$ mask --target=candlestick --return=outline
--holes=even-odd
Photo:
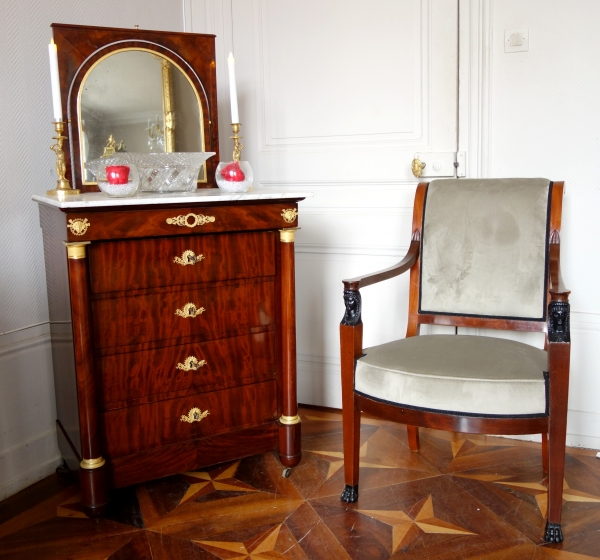
[[[230,138],[234,140],[233,161],[240,161],[241,152],[245,146],[239,141],[242,137],[238,135],[241,127],[241,123],[231,123],[232,129],[234,135]]]
[[[54,121],[62,121],[63,117],[62,110],[58,64],[57,51],[56,45],[52,38],[48,47],[49,51],[50,71],[52,93],[53,109]]]
[[[67,138],[61,134],[64,130],[64,122],[61,120],[53,123],[56,132],[56,136],[52,138],[57,142],[49,148],[56,153],[56,170],[58,177],[57,184],[57,188],[46,192],[47,195],[57,196],[61,201],[66,195],[80,194],[80,190],[71,188],[70,182],[65,178],[66,170],[66,164],[64,152],[62,147],[63,141]]]
[[[239,123],[239,118],[237,96],[236,80],[235,75],[235,66],[233,54],[230,52],[228,59],[229,80],[230,88],[231,117],[232,123]]]

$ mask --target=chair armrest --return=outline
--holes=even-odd
[[[397,276],[409,270],[414,264],[419,256],[420,246],[420,237],[414,235],[406,255],[400,262],[388,268],[366,275],[343,280],[344,290],[358,291],[359,289]]]
[[[394,277],[399,275],[410,269],[418,259],[420,248],[420,236],[418,231],[415,231],[406,256],[398,263],[388,268],[363,276],[356,277],[351,279],[343,280],[344,288],[344,299],[346,310],[340,325],[354,327],[362,323],[361,317],[362,303],[361,295],[359,289]]]

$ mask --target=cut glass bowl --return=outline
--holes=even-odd
[[[111,165],[134,165],[139,173],[140,191],[151,192],[161,192],[192,191],[197,188],[198,174],[204,162],[216,153],[212,152],[183,152],[161,153],[146,153],[124,152],[110,157],[93,160],[85,163],[86,168],[94,174],[99,182],[105,180],[105,167]]]

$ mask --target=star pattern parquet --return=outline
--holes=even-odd
[[[362,418],[360,498],[356,504],[343,504],[338,497],[344,486],[341,413],[301,409],[304,457],[289,478],[282,477],[282,468],[274,454],[269,453],[177,475],[115,491],[107,516],[99,521],[87,519],[80,504],[76,486],[59,482],[53,495],[46,489],[42,498],[30,505],[32,491],[27,491],[27,508],[19,504],[19,494],[0,505],[0,559],[163,560],[320,560],[457,559],[502,560],[581,560],[600,559],[600,471],[591,451],[573,450],[568,451],[563,496],[563,528],[566,539],[562,545],[545,545],[542,540],[548,493],[542,471],[540,445],[516,440],[421,430],[421,453],[410,453],[404,427],[381,420]]]

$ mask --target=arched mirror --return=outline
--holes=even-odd
[[[215,35],[52,24],[54,42],[57,46],[63,112],[68,120],[69,151],[65,153],[67,173],[74,187],[86,192],[98,191],[94,178],[85,168],[86,162],[123,151],[139,153],[194,152],[215,152],[215,156],[206,161],[198,176],[198,188],[215,187],[214,174],[219,161],[215,53]]]
[[[93,184],[94,176],[85,169],[85,163],[91,160],[112,155],[116,152],[162,153],[167,152],[204,152],[202,109],[199,96],[194,86],[177,64],[166,56],[142,49],[128,49],[113,52],[98,61],[88,72],[81,83],[78,102],[78,115],[82,174],[84,184]],[[200,171],[199,181],[205,181],[206,174],[204,169]]]

